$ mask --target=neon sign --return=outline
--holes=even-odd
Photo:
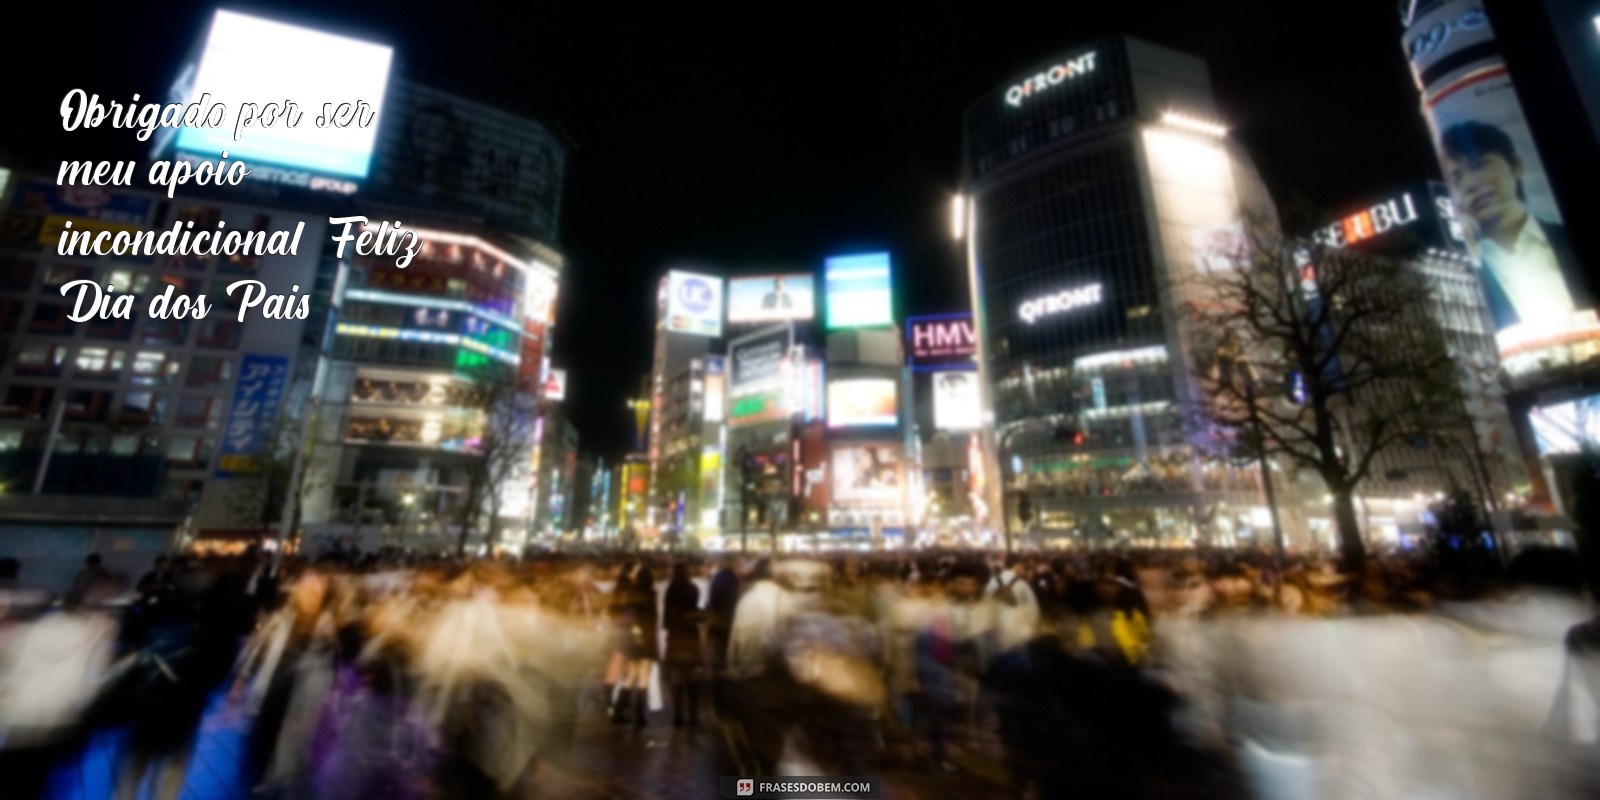
[[[1096,53],[1091,51],[1048,68],[1007,89],[1005,95],[1005,103],[1014,108],[1020,108],[1023,100],[1038,92],[1051,88],[1067,80],[1076,78],[1094,70]]]
[[[1101,303],[1103,299],[1102,284],[1096,283],[1027,300],[1019,306],[1019,314],[1026,323],[1033,324],[1041,317],[1065,313]]]

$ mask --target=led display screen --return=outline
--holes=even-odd
[[[825,262],[825,276],[827,311],[827,328],[831,330],[888,325],[893,325],[891,285],[891,266],[888,252],[831,257]]]
[[[352,178],[367,177],[388,81],[393,51],[390,47],[220,9],[213,18],[188,100],[225,103],[233,113],[245,102],[260,104],[293,100],[305,116],[298,126],[260,124],[242,128],[236,140],[232,123],[218,127],[182,127],[176,136],[176,149],[214,160],[226,149],[231,159],[303,169],[313,173]],[[345,104],[365,103],[360,116],[371,115],[371,124],[316,125],[316,116]]]
[[[900,501],[902,493],[900,463],[895,447],[890,445],[871,445],[836,448],[832,454],[832,499],[841,502],[863,501],[896,503]]]
[[[728,289],[728,324],[742,324],[813,319],[815,305],[813,276],[804,273],[753,277],[730,278]]]
[[[1422,104],[1442,170],[1479,270],[1501,355],[1508,372],[1516,376],[1600,357],[1600,322],[1596,321],[1592,285],[1572,249],[1567,223],[1560,210],[1509,71],[1496,46],[1491,20],[1479,0],[1448,0],[1412,21],[1402,41],[1422,93]]]
[[[832,381],[828,384],[827,397],[828,428],[895,426],[898,420],[897,380],[888,378],[851,378]]]
[[[981,399],[977,373],[970,371],[947,371],[935,373],[932,377],[935,425],[939,430],[954,431],[968,431],[978,429],[981,424]]]

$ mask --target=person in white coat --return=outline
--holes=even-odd
[[[993,602],[998,615],[998,645],[1003,652],[1023,645],[1036,634],[1040,619],[1040,608],[1038,599],[1030,583],[1028,564],[1020,555],[1010,554],[1005,557],[1002,568],[996,571],[985,588],[985,598]]]

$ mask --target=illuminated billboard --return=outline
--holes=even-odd
[[[749,387],[778,384],[782,377],[782,367],[791,345],[789,328],[770,331],[738,339],[730,345],[731,385],[736,392]]]
[[[906,345],[912,363],[920,368],[935,367],[947,367],[964,364],[976,368],[974,359],[977,347],[977,338],[971,313],[962,313],[934,315],[908,318],[906,328]]]
[[[827,310],[826,327],[831,330],[838,329],[893,325],[890,258],[887,252],[829,257],[825,263],[825,279]]]
[[[898,421],[898,381],[891,378],[848,378],[830,381],[827,391],[827,407],[828,427],[832,429],[858,427],[874,427],[895,426]]]
[[[809,273],[730,278],[728,289],[728,324],[742,324],[813,319],[815,304],[814,278]]]
[[[703,421],[709,423],[723,422],[726,415],[727,381],[724,357],[710,356],[705,360],[703,392]]]
[[[1509,373],[1520,375],[1585,361],[1600,355],[1600,327],[1594,311],[1592,288],[1572,249],[1566,223],[1558,207],[1543,164],[1481,0],[1448,0],[1410,22],[1402,41],[1422,97],[1422,105],[1440,163],[1478,267],[1503,361]]]
[[[1544,456],[1559,454],[1576,454],[1590,448],[1600,447],[1600,395],[1592,395],[1572,401],[1537,407],[1531,410],[1528,418],[1534,434],[1539,453]]]
[[[543,398],[548,401],[562,401],[566,399],[567,383],[567,374],[565,369],[548,369],[544,383]]]
[[[932,377],[935,428],[948,431],[970,431],[981,427],[981,397],[976,373],[969,371],[947,371],[935,373]]]
[[[837,448],[832,452],[832,500],[840,502],[879,502],[898,503],[902,498],[901,460],[894,445],[863,445]]]
[[[220,9],[214,14],[187,100],[226,103],[233,119],[244,102],[258,103],[254,126],[240,126],[236,137],[233,123],[217,127],[182,127],[175,138],[177,150],[215,161],[225,149],[231,158],[248,161],[253,170],[259,164],[305,170],[315,174],[361,179],[367,177],[386,94],[392,57],[391,47]],[[284,100],[292,100],[304,118],[293,128],[280,118],[270,124],[268,114],[281,113]],[[319,125],[316,119],[328,113],[331,124]]]
[[[734,426],[787,419],[790,411],[787,395],[788,361],[791,345],[791,331],[787,326],[739,338],[730,343],[728,362],[729,381],[728,422]]]
[[[671,271],[667,278],[664,324],[668,331],[712,337],[720,336],[722,331],[723,284],[720,277],[680,271]]]

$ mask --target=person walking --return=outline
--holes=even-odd
[[[674,727],[698,725],[699,682],[704,668],[701,636],[700,589],[690,580],[687,565],[680,562],[674,566],[665,594],[662,612],[662,625],[666,634],[666,647],[663,662],[672,703]]]

